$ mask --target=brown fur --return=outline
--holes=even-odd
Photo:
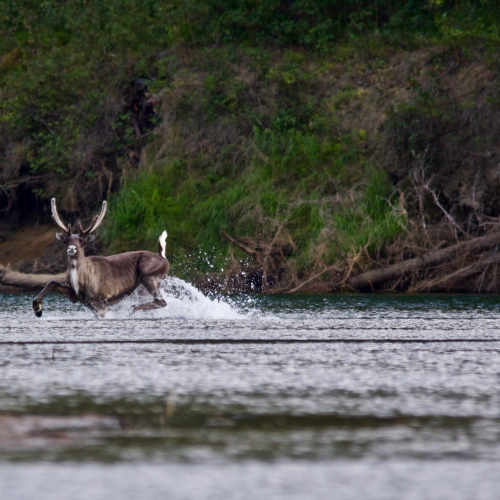
[[[95,218],[91,227],[86,232],[80,227],[80,234],[70,234],[70,225],[67,231],[60,221],[55,208],[55,199],[53,205],[53,217],[57,225],[67,233],[57,233],[55,237],[66,245],[68,257],[68,265],[65,284],[54,281],[49,282],[33,302],[33,310],[39,318],[42,314],[42,301],[44,296],[51,291],[62,294],[74,303],[79,302],[93,311],[97,316],[101,317],[105,315],[107,306],[116,303],[134,291],[139,285],[143,285],[153,298],[153,302],[134,307],[132,311],[153,309],[167,306],[166,302],[162,299],[159,288],[161,282],[168,274],[170,267],[168,260],[161,255],[162,248],[159,243],[159,254],[146,251],[129,252],[107,257],[96,256],[86,257],[84,251],[86,244],[94,238],[89,233],[96,229]],[[105,205],[100,220],[104,216]]]

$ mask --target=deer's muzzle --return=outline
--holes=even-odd
[[[77,247],[74,245],[69,245],[67,249],[67,253],[69,256],[73,256],[76,255],[77,251]]]

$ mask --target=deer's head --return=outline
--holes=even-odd
[[[66,227],[62,222],[57,212],[55,197],[51,199],[51,204],[52,218],[55,223],[63,232],[61,233],[56,233],[56,239],[64,243],[66,246],[68,256],[72,258],[77,258],[87,244],[95,239],[95,235],[92,234],[102,222],[106,212],[107,202],[103,200],[101,213],[93,218],[91,225],[85,230],[79,222],[79,231],[76,233],[72,233],[72,229],[70,224]]]

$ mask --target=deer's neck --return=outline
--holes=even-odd
[[[71,287],[77,295],[81,290],[82,278],[85,271],[85,255],[80,255],[77,257],[68,257],[68,265],[69,283]]]

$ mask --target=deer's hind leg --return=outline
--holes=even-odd
[[[161,278],[155,277],[157,278],[152,278],[142,283],[145,287],[147,291],[151,294],[154,300],[149,303],[135,306],[131,309],[134,313],[141,310],[149,310],[161,308],[165,307],[167,304],[165,300],[161,297],[160,288]]]
[[[41,317],[43,310],[42,301],[45,295],[51,292],[56,292],[64,296],[69,299],[73,303],[78,302],[77,295],[73,289],[66,284],[62,284],[56,281],[50,281],[38,295],[34,298],[32,305],[34,312],[37,317]]]

